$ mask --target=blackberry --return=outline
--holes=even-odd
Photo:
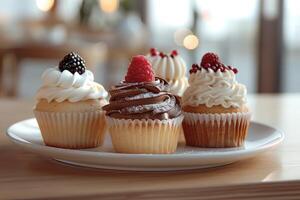
[[[85,61],[76,53],[72,52],[68,54],[59,62],[59,69],[62,73],[65,70],[67,70],[71,72],[73,74],[75,74],[75,72],[79,73],[80,75],[84,73],[86,69],[85,65]]]

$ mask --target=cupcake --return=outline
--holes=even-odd
[[[151,64],[145,56],[139,55],[132,58],[125,80],[114,86],[109,92],[111,96],[109,104],[103,107],[106,112],[107,119],[109,130],[114,148],[116,152],[124,153],[149,154],[165,154],[175,152],[177,147],[178,138],[181,128],[182,118],[180,104],[177,97],[168,92],[169,87],[167,82],[160,78],[154,77]]]
[[[182,102],[182,107],[184,115],[183,126],[184,133],[187,145],[201,147],[237,147],[242,146],[246,138],[249,126],[251,114],[246,104],[247,100],[246,97],[247,91],[245,86],[237,82],[235,77],[238,72],[236,68],[222,64],[217,55],[213,53],[208,53],[203,56],[200,66],[195,63],[190,71],[189,86],[183,95]]]
[[[34,112],[45,144],[49,146],[64,148],[77,149],[97,147],[103,143],[104,135],[106,127],[105,113],[101,108],[107,104],[106,98],[108,94],[102,86],[94,81],[93,73],[86,69],[84,60],[78,55],[72,52],[64,57],[57,67],[47,69],[42,75],[43,86],[38,90],[36,96],[37,102],[34,108]]]
[[[151,63],[152,64],[155,75],[161,78],[166,80],[169,84],[170,86],[170,92],[175,95],[181,97],[188,85],[188,81],[186,75],[186,64],[184,60],[178,53],[175,49],[170,54],[166,54],[162,52],[158,52],[156,49],[152,48],[151,47],[150,52],[147,56],[148,59]]]

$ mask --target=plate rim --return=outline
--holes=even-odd
[[[30,118],[28,119],[22,120],[14,123],[7,128],[6,133],[7,137],[13,142],[27,149],[33,150],[37,150],[39,154],[40,151],[50,153],[63,153],[69,155],[85,156],[102,158],[106,158],[117,159],[121,157],[131,159],[137,159],[141,158],[146,159],[183,159],[198,158],[200,157],[204,159],[207,158],[213,159],[217,158],[221,156],[227,158],[225,157],[238,156],[245,156],[250,154],[256,154],[262,152],[279,144],[284,140],[285,136],[284,132],[281,130],[272,126],[262,123],[253,121],[249,122],[255,124],[262,126],[272,129],[280,135],[279,137],[260,146],[250,150],[243,149],[235,151],[220,151],[213,153],[209,155],[205,154],[200,155],[198,154],[184,154],[186,153],[178,154],[134,154],[122,153],[97,151],[85,151],[81,149],[80,150],[74,149],[66,149],[37,144],[26,141],[20,141],[25,140],[17,136],[10,131],[16,125],[28,121],[37,120],[34,118]]]
[[[156,167],[144,167],[146,166],[138,167],[129,167],[113,165],[92,164],[88,164],[75,162],[72,161],[62,160],[54,158],[54,161],[59,162],[57,163],[63,164],[68,166],[79,167],[88,168],[99,169],[110,170],[127,171],[131,171],[150,172],[159,172],[178,171],[195,170],[200,169],[213,168],[232,164],[233,163],[237,161],[232,161],[228,162],[211,164],[204,165],[200,165],[173,167],[164,167],[160,166]]]

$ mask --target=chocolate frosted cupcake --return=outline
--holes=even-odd
[[[168,83],[162,79],[154,77],[151,65],[147,59],[143,56],[134,56],[131,62],[125,80],[113,87],[109,92],[111,96],[109,104],[103,108],[106,112],[109,129],[114,147],[117,152],[128,153],[155,153],[159,154],[166,153],[173,153],[176,149],[178,140],[178,136],[181,129],[182,118],[179,100],[175,96],[168,92]]]

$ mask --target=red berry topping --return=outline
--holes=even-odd
[[[236,75],[238,72],[239,71],[235,68],[233,68],[232,70]]]
[[[198,69],[196,70],[201,70],[201,67],[197,64],[193,64],[193,66],[191,67]]]
[[[201,68],[208,70],[209,69],[213,70],[214,72],[221,71],[219,72],[224,72],[227,70],[229,70],[236,74],[238,73],[238,71],[237,69],[230,66],[227,66],[222,63],[221,62],[218,56],[219,55],[217,55],[213,53],[206,53],[203,57],[201,61],[201,65],[200,68],[197,64],[193,64],[192,66],[192,70],[191,68],[190,73],[195,73],[198,71],[196,70],[201,70]]]
[[[206,53],[202,58],[201,62],[201,66],[203,66],[208,63],[212,65],[218,64],[220,63],[218,55],[217,55],[213,53],[209,52],[210,53]]]
[[[172,50],[170,54],[167,54],[161,51],[162,52],[158,52],[157,49],[153,48],[151,48],[150,51],[150,55],[153,56],[158,56],[158,55],[162,58],[170,56],[172,58],[173,58],[178,55],[179,55],[177,51],[178,50]]]
[[[165,55],[162,51],[161,53],[160,51],[159,56],[162,58],[166,57],[166,53]]]
[[[190,69],[190,74],[192,73],[196,73],[197,71],[203,69],[201,68],[208,70],[210,69],[214,71],[214,72],[221,71],[219,72],[224,72],[227,70],[229,70],[236,74],[238,73],[238,71],[237,69],[230,66],[227,66],[222,63],[221,62],[218,56],[219,55],[217,55],[213,53],[206,53],[203,57],[201,62],[201,66],[197,65],[199,64],[194,64],[192,65],[192,69]]]
[[[155,56],[159,54],[160,53],[156,50],[158,49],[152,48],[151,47],[150,52],[151,56]]]
[[[174,49],[171,53],[172,58],[173,57],[178,55],[178,52],[175,50]]]
[[[195,69],[190,69],[189,72],[190,74],[195,73],[199,70]]]
[[[151,63],[147,60],[145,56],[141,55],[138,55],[133,57],[130,64],[128,68],[127,74],[125,77],[125,81],[129,83],[140,82],[151,82],[155,80],[154,72],[153,72]]]
[[[198,64],[193,64],[192,67],[193,68],[189,70],[190,74],[195,73],[199,70],[201,70],[201,69]]]

